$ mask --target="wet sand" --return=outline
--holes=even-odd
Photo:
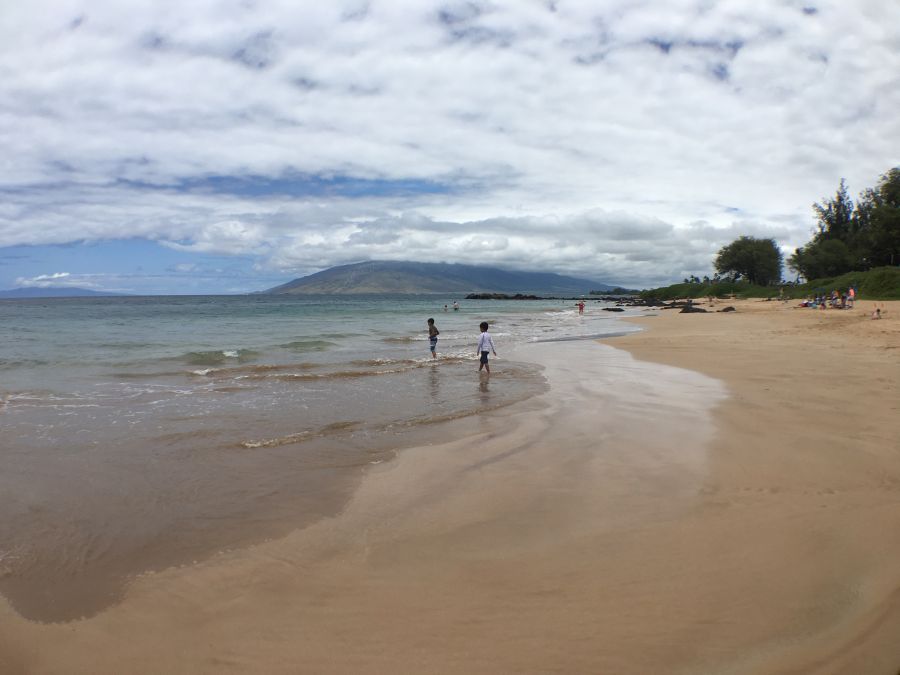
[[[866,321],[861,311],[822,313],[771,303],[744,302],[731,314],[684,315],[667,312],[640,320],[649,330],[602,344],[592,342],[531,345],[519,355],[544,364],[551,391],[541,397],[472,419],[461,440],[441,436],[369,471],[344,511],[276,541],[222,554],[199,564],[148,575],[131,584],[121,603],[87,620],[48,625],[29,622],[0,605],[0,672],[81,673],[295,673],[595,673],[897,673],[900,663],[900,452],[900,303],[889,303],[883,321]],[[485,380],[482,393],[489,402],[491,383]]]
[[[900,302],[876,303],[885,310],[882,320],[869,319],[875,304],[863,301],[853,310],[811,310],[787,302],[717,301],[712,311],[733,304],[737,313],[680,315],[671,310],[641,321],[650,331],[612,341],[640,358],[696,370],[727,382],[733,396],[715,412],[719,431],[711,448],[711,467],[697,510],[707,526],[719,521],[725,527],[715,545],[729,563],[711,571],[706,591],[717,588],[731,596],[735,605],[730,611],[716,612],[704,647],[736,650],[715,672],[832,673],[900,673],[900,345]],[[736,642],[731,633],[744,633]]]
[[[0,592],[24,618],[49,623],[89,617],[119,602],[130,579],[136,575],[205,560],[223,549],[245,548],[339,513],[370,465],[389,460],[400,450],[427,442],[447,426],[452,430],[468,426],[467,417],[526,399],[546,389],[538,366],[506,361],[503,376],[485,401],[469,362],[447,357],[438,364],[415,365],[410,373],[368,388],[352,378],[348,387],[369,394],[352,399],[345,388],[331,388],[331,417],[346,416],[345,421],[329,423],[303,403],[302,389],[284,397],[269,389],[205,412],[197,411],[175,419],[155,409],[143,425],[124,429],[115,424],[136,413],[130,402],[108,404],[104,416],[73,415],[58,416],[39,405],[27,410],[33,421],[39,420],[47,436],[31,444],[36,425],[22,422],[23,413],[0,416],[3,444],[0,450]],[[248,370],[275,370],[268,366],[251,366]]]

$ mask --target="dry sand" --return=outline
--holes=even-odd
[[[667,311],[640,320],[649,330],[605,343],[534,344],[522,354],[545,364],[551,390],[540,398],[470,421],[469,435],[454,441],[446,435],[371,470],[342,514],[266,544],[136,580],[121,604],[87,620],[55,625],[32,624],[0,605],[0,673],[865,673],[897,675],[900,658],[900,303],[888,303],[882,321],[868,321],[869,302],[858,310],[820,312],[745,300],[734,313],[685,315]],[[483,385],[486,400],[502,378]]]

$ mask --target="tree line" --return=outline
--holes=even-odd
[[[788,267],[807,280],[837,276],[850,272],[869,270],[876,267],[900,265],[900,167],[896,167],[882,175],[876,187],[864,190],[854,205],[843,178],[834,197],[813,205],[817,225],[811,241],[796,250],[787,260]],[[743,281],[763,286],[780,282],[783,258],[775,240],[743,236],[720,249],[714,262],[717,274],[714,280]],[[701,282],[695,276],[684,282]]]
[[[875,188],[869,188],[860,193],[855,205],[849,195],[843,178],[834,197],[812,205],[817,217],[817,229],[808,245],[797,249],[788,259],[788,266],[799,275],[809,279],[837,276],[844,273],[900,264],[900,167],[896,167],[882,175]]]

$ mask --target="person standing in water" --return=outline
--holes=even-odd
[[[436,346],[438,338],[439,332],[435,325],[434,319],[430,317],[427,321],[429,334],[430,350],[433,358],[436,359]]]
[[[489,326],[487,322],[480,323],[481,334],[478,341],[477,352],[480,356],[480,361],[479,372],[484,368],[490,375],[490,369],[488,361],[489,352],[492,352],[496,357],[496,353],[492,339],[488,331]]]

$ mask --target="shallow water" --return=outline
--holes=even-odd
[[[591,302],[585,316],[578,316],[571,302],[465,301],[459,313],[440,309],[454,299],[423,297],[296,298],[271,296],[178,297],[0,301],[0,532],[0,590],[27,618],[64,620],[95,612],[117,600],[128,578],[140,572],[198,560],[222,550],[274,536],[338,511],[365,467],[384,460],[399,448],[429,442],[441,424],[531,397],[546,388],[539,367],[503,357],[524,343],[618,333],[629,328]],[[475,348],[480,320],[489,320],[499,354],[489,388],[478,381]],[[436,363],[430,358],[425,320],[431,316],[441,332]]]

